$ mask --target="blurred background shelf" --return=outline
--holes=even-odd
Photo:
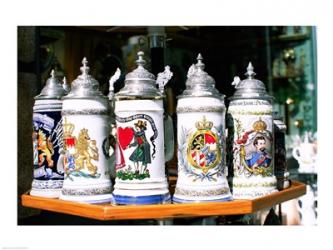
[[[143,205],[133,206],[116,206],[109,204],[94,205],[90,204],[73,202],[32,196],[27,193],[22,195],[22,206],[39,209],[66,214],[79,216],[92,219],[101,220],[123,220],[146,219],[163,219],[187,217],[210,216],[235,215],[250,214],[273,206],[292,199],[302,196],[306,193],[306,185],[300,182],[292,181],[290,187],[284,190],[259,198],[252,200],[236,200],[228,202],[214,202],[202,203],[180,204]]]

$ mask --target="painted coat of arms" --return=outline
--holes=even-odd
[[[202,121],[196,122],[195,126],[196,126],[197,130],[190,138],[188,143],[188,147],[187,158],[191,165],[196,168],[202,170],[205,174],[210,169],[215,167],[219,162],[221,158],[221,154],[219,145],[217,135],[211,131],[213,124],[212,122],[206,120],[205,116]]]
[[[223,139],[222,124],[217,129],[212,122],[207,120],[205,116],[201,120],[195,123],[195,132],[191,129],[189,130],[183,127],[182,131],[179,136],[178,143],[178,156],[179,164],[182,170],[186,174],[193,177],[193,181],[199,179],[203,180],[216,181],[215,175],[218,176],[222,174],[221,168],[223,164],[222,159],[223,159],[221,150],[222,148]]]
[[[96,140],[92,140],[89,135],[89,131],[85,128],[81,129],[77,137],[73,136],[74,124],[67,122],[66,118],[63,126],[64,132],[64,146],[66,153],[64,160],[65,172],[65,178],[72,178],[69,176],[80,176],[90,178],[98,178],[101,174],[97,173],[98,167],[92,161],[99,161],[99,154],[98,149],[96,145]]]
[[[34,113],[33,118],[33,126],[34,130],[32,134],[33,147],[34,159],[34,179],[40,180],[59,179],[63,179],[63,174],[64,172],[61,160],[62,156],[62,152],[63,142],[62,138],[63,134],[61,119],[59,112],[50,112],[46,113]]]

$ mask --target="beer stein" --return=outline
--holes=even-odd
[[[232,157],[231,164],[233,171],[232,185],[233,197],[236,199],[251,199],[263,196],[277,191],[276,187],[277,183],[274,174],[274,149],[273,130],[272,103],[273,97],[267,94],[264,83],[254,78],[255,74],[252,64],[249,63],[246,74],[247,79],[241,81],[239,77],[235,77],[233,84],[237,90],[231,98],[227,114],[228,142],[231,143],[228,154]]]
[[[202,61],[203,57],[199,54],[197,58],[197,64],[191,66],[188,72],[185,91],[178,97],[177,110],[177,129],[178,151],[178,176],[173,202],[178,203],[196,202],[217,201],[225,201],[233,199],[231,194],[225,173],[225,114],[226,110],[224,102],[224,95],[220,94],[215,87],[215,80],[204,71],[205,66]]]
[[[63,118],[64,142],[65,156],[64,161],[65,175],[63,188],[59,199],[82,202],[93,203],[103,203],[111,201],[112,184],[110,180],[108,142],[108,137],[110,133],[109,108],[108,98],[99,91],[99,83],[89,73],[89,68],[85,57],[82,62],[83,66],[80,69],[82,73],[72,83],[72,88],[68,95],[63,98],[62,114]]]
[[[167,65],[164,72],[158,74],[158,78],[156,81],[154,75],[144,68],[146,62],[143,58],[144,52],[138,51],[137,69],[127,74],[125,78],[125,85],[119,92],[115,94],[115,115],[117,131],[116,164],[116,176],[113,194],[116,204],[153,204],[170,202],[170,197],[165,170],[164,131],[163,116],[164,112],[163,105],[163,92],[164,86],[172,76],[172,73]],[[156,89],[156,83],[160,85]]]
[[[63,134],[61,118],[61,114],[62,102],[61,98],[66,94],[59,80],[55,76],[55,71],[51,70],[51,77],[47,80],[46,85],[38,96],[35,97],[35,103],[33,109],[33,132],[32,136],[33,140],[33,159],[34,169],[32,187],[30,194],[34,196],[38,196],[51,198],[55,198],[59,197],[63,184],[64,174],[64,170],[62,162],[63,154]]]

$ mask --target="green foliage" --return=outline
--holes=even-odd
[[[136,171],[137,172],[133,172],[127,169],[125,171],[121,170],[117,171],[117,178],[121,179],[122,180],[131,180],[135,179],[140,180],[147,178],[150,178],[150,174],[148,169],[147,168],[143,174],[141,174]]]

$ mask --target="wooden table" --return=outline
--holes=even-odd
[[[102,204],[96,205],[46,198],[32,196],[27,193],[22,195],[22,205],[28,207],[66,214],[75,215],[88,218],[100,220],[118,220],[141,219],[158,219],[156,220],[184,217],[218,216],[227,215],[232,215],[251,214],[263,209],[269,208],[277,204],[302,196],[306,193],[306,185],[296,181],[291,181],[291,187],[284,190],[259,198],[252,200],[237,200],[225,202],[212,202],[202,203],[180,204],[145,205],[120,205]]]

